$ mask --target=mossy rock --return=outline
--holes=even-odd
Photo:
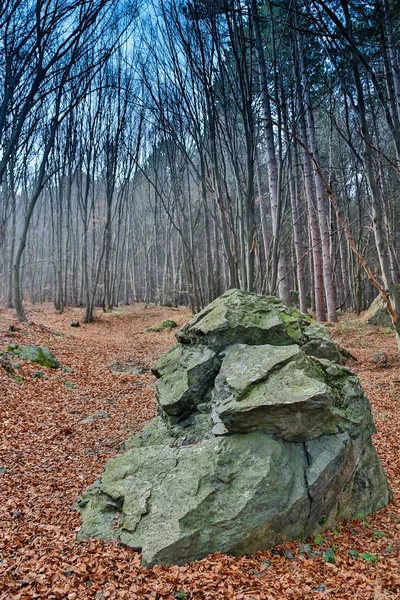
[[[160,332],[166,330],[171,330],[177,327],[177,323],[173,320],[169,319],[164,321],[160,324],[152,328],[147,329],[148,332]]]
[[[47,347],[41,346],[22,346],[13,344],[7,347],[9,352],[23,360],[27,360],[43,367],[47,367],[56,369],[60,367],[60,364],[52,352]]]
[[[373,432],[373,423],[368,401],[358,381],[347,368],[323,359],[316,360],[307,356],[298,344],[275,348],[271,345],[257,346],[238,344],[231,346],[226,350],[219,373],[215,380],[212,396],[212,402],[216,423],[223,422],[227,433],[249,432],[260,430],[292,442],[303,442],[324,435],[345,432],[352,433],[360,428]]]
[[[20,363],[17,363],[12,360],[13,356],[10,352],[0,352],[0,367],[1,367],[8,373],[12,375],[15,374],[15,369],[17,369],[21,367]]]
[[[270,296],[265,296],[233,289],[224,294],[199,313],[186,325],[177,332],[177,341],[183,344],[204,344],[218,352],[231,344],[242,343],[256,345],[269,344],[280,346],[305,342],[303,331],[312,321],[311,317],[302,313],[295,309],[289,308],[278,298]]]
[[[171,424],[186,417],[194,411],[195,407],[209,400],[211,387],[220,366],[220,361],[214,351],[204,346],[198,346],[194,347],[177,345],[159,360],[153,368],[153,372],[159,379],[156,385],[157,391],[156,395],[158,410],[166,419]]]
[[[101,478],[94,483],[77,503],[83,522],[78,539],[93,537],[118,540],[123,544],[142,551],[142,564],[150,567],[156,564],[183,564],[217,551],[238,555],[247,554],[268,548],[284,541],[314,534],[326,527],[334,526],[341,517],[357,510],[357,502],[368,512],[381,507],[391,499],[383,471],[372,445],[360,456],[357,443],[345,434],[320,438],[306,444],[291,444],[261,432],[226,436],[180,447],[159,444],[158,431],[153,431],[158,441],[136,447],[108,462]],[[368,491],[367,495],[363,494],[361,480]],[[348,491],[355,490],[354,499]]]
[[[390,328],[393,329],[393,325],[391,317],[389,313],[381,295],[378,295],[372,303],[369,308],[364,315],[363,320],[367,323],[374,326]],[[395,284],[398,289],[400,292],[400,284]]]
[[[281,300],[232,289],[196,316],[177,333],[178,343],[152,367],[156,378],[158,416],[125,444],[127,452],[107,462],[103,474],[88,490],[77,506],[82,516],[82,526],[79,536],[118,540],[123,544],[142,551],[144,565],[184,563],[216,551],[240,555],[268,548],[286,540],[307,537],[356,514],[359,506],[366,515],[390,502],[391,494],[382,467],[371,441],[374,425],[368,401],[356,376],[342,364],[342,353],[324,327],[313,322],[311,318],[285,306]]]

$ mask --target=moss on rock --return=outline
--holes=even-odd
[[[59,362],[49,348],[42,346],[22,346],[13,344],[8,347],[8,351],[23,360],[27,360],[37,364],[43,367],[47,367],[56,369],[60,367],[60,363]]]
[[[356,376],[342,364],[342,353],[322,326],[313,323],[310,317],[288,308],[279,299],[231,290],[201,312],[177,333],[178,344],[155,364],[158,416],[125,444],[127,452],[107,462],[103,474],[78,503],[82,518],[80,537],[113,538],[141,551],[144,565],[182,563],[201,558],[214,551],[244,554],[267,548],[283,541],[314,534],[357,512],[358,505],[365,514],[383,507],[391,497],[383,470],[371,441],[374,426],[368,401]]]
[[[177,323],[173,320],[169,319],[167,319],[160,324],[152,328],[147,329],[148,332],[160,332],[168,329],[169,330],[173,329],[177,327]]]

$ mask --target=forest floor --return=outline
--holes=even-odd
[[[338,599],[395,599],[400,597],[400,362],[393,335],[389,330],[370,327],[348,316],[330,330],[334,338],[359,360],[352,366],[359,375],[371,402],[377,428],[374,441],[387,473],[395,498],[388,507],[365,519],[361,517],[307,541],[310,554],[299,553],[300,542],[293,542],[247,557],[236,558],[218,553],[186,566],[144,568],[140,566],[140,553],[114,543],[92,540],[76,542],[80,521],[73,507],[77,498],[101,473],[105,461],[119,452],[120,444],[133,432],[137,431],[155,414],[154,379],[150,371],[140,375],[113,374],[110,365],[113,361],[151,366],[174,342],[174,332],[146,332],[148,328],[169,318],[181,325],[190,318],[189,311],[138,306],[120,308],[111,314],[98,313],[94,323],[73,329],[69,322],[81,318],[81,310],[69,309],[62,315],[55,315],[51,305],[30,307],[28,325],[17,324],[11,310],[0,309],[0,352],[11,343],[49,346],[67,372],[45,368],[23,361],[20,382],[0,368],[0,600],[19,599],[153,599],[176,600],[225,599],[236,600],[333,598]],[[325,563],[322,552],[328,548],[334,549],[337,564]],[[97,413],[99,417],[83,421]]]

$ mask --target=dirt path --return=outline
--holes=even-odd
[[[119,452],[120,444],[154,415],[154,378],[149,371],[141,375],[116,374],[109,366],[115,360],[148,368],[174,343],[174,332],[150,333],[145,330],[170,317],[181,325],[191,316],[187,311],[139,306],[117,309],[114,314],[100,315],[94,324],[71,329],[70,322],[80,317],[81,310],[68,310],[64,315],[54,315],[51,305],[31,309],[29,325],[16,324],[11,311],[0,310],[0,351],[12,343],[47,345],[67,370],[44,369],[24,361],[19,372],[23,378],[19,383],[0,368],[0,599],[63,598],[78,600],[89,598],[106,599],[256,599],[351,598],[364,599],[399,598],[400,588],[400,364],[392,334],[384,330],[377,331],[349,319],[333,330],[334,337],[360,360],[355,367],[372,402],[378,430],[375,440],[396,497],[392,505],[365,520],[356,520],[325,534],[322,540],[308,540],[310,547],[319,553],[330,546],[336,553],[336,564],[325,563],[321,555],[299,555],[299,543],[290,543],[250,557],[235,558],[218,554],[184,567],[156,567],[151,570],[141,568],[138,553],[113,543],[92,540],[76,543],[79,518],[72,508],[77,497],[101,472],[105,461]],[[367,557],[354,559],[347,550],[356,550]],[[13,323],[18,330],[8,331]]]

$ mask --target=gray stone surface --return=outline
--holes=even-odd
[[[144,565],[184,563],[216,551],[245,554],[270,547],[284,540],[307,537],[335,524],[342,519],[375,511],[390,501],[390,493],[382,467],[371,441],[374,426],[368,401],[356,376],[342,364],[342,354],[323,327],[312,323],[309,317],[287,308],[277,299],[231,290],[198,315],[177,334],[179,344],[158,361],[153,370],[157,378],[157,404],[159,415],[125,444],[125,453],[107,462],[103,474],[87,491],[77,504],[83,518],[79,537],[114,539],[141,551]]]
[[[108,419],[110,418],[109,414],[105,411],[102,411],[102,410],[97,412],[92,415],[89,415],[80,421],[80,422],[85,424],[94,422],[95,420],[100,419]]]
[[[252,552],[300,533],[299,525],[306,520],[310,508],[304,480],[305,454],[303,449],[300,453],[291,445],[259,432],[254,434],[229,436],[177,449],[155,446],[133,450],[109,462],[100,483],[86,497],[87,504],[82,509],[83,523],[81,538],[87,535],[109,539],[117,534],[121,542],[135,548],[143,548],[143,560],[145,564],[164,563],[172,562],[180,563],[205,556],[216,550],[242,554]],[[281,514],[285,515],[284,525],[280,519]]]
[[[372,303],[367,311],[364,316],[364,319],[368,324],[381,327],[393,328],[392,320],[384,302],[382,297],[379,294]],[[397,284],[397,287],[400,291],[400,284]]]
[[[125,363],[118,361],[114,361],[107,366],[110,368],[112,373],[116,375],[122,374],[135,375],[141,375],[147,372],[149,369],[139,364],[133,364]]]
[[[212,384],[220,366],[220,361],[216,356],[215,352],[205,346],[186,347],[179,344],[157,362],[153,369],[153,373],[160,378],[156,385],[156,399],[160,414],[164,415],[171,423],[186,417],[194,410],[196,406],[208,400]]]
[[[280,299],[269,296],[262,296],[238,290],[229,290],[198,314],[186,325],[179,330],[177,334],[178,341],[184,344],[204,344],[218,351],[233,343],[286,345],[301,341],[303,337],[303,328],[311,323],[311,317],[296,310],[287,308]]]
[[[42,346],[22,346],[15,344],[9,345],[7,350],[16,356],[23,360],[27,360],[37,364],[43,367],[48,367],[57,369],[61,366],[56,358],[49,348]]]
[[[314,361],[307,357],[299,346],[293,345],[284,347],[236,345],[229,347],[222,362],[220,372],[216,378],[212,397],[215,414],[230,433],[261,430],[290,441],[304,441],[328,434],[334,434],[345,431],[351,432],[362,425],[364,428],[372,427],[372,419],[368,401],[362,390],[356,377],[352,376],[349,370],[339,365],[332,366],[328,361]]]

